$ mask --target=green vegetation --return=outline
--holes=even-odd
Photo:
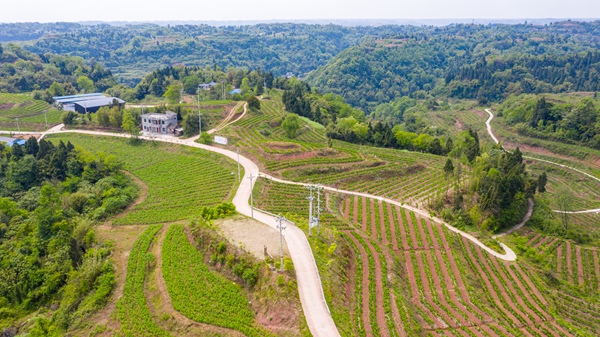
[[[129,255],[127,267],[127,275],[123,295],[117,304],[117,315],[118,319],[121,324],[121,333],[126,336],[171,336],[170,334],[159,327],[154,320],[150,312],[144,292],[144,287],[146,276],[146,270],[148,265],[154,263],[154,259],[152,255],[147,252],[158,231],[161,229],[162,225],[154,225],[148,227],[136,241]]]
[[[263,336],[271,334],[258,325],[248,304],[248,300],[240,286],[233,283],[226,278],[210,270],[204,263],[204,256],[189,242],[182,225],[172,225],[167,233],[163,247],[163,273],[173,304],[174,308],[189,318],[199,322],[230,328],[241,332],[248,336]],[[245,261],[235,261],[235,256],[225,252],[227,246],[222,242],[214,253],[215,259],[211,262],[220,264],[227,263],[234,271],[240,268],[245,269],[240,277],[250,286],[256,283],[256,268],[244,268]],[[200,245],[206,240],[199,240]]]
[[[1,179],[0,200],[0,306],[0,329],[10,326],[24,316],[32,313],[36,316],[42,312],[33,313],[40,307],[54,304],[58,306],[46,316],[40,315],[35,324],[26,326],[31,335],[42,330],[53,331],[53,336],[82,326],[91,314],[103,307],[115,285],[114,269],[109,258],[112,250],[111,246],[97,241],[92,226],[95,220],[100,220],[120,211],[135,198],[138,192],[121,170],[121,166],[114,156],[99,152],[95,155],[75,147],[70,143],[59,142],[55,145],[42,139],[38,144],[35,138],[29,138],[24,146],[15,145],[11,148],[2,148],[0,153]]]
[[[32,94],[20,94],[0,93],[0,128],[4,130],[38,131],[46,129],[46,118],[49,125],[59,124],[60,120],[61,112],[55,109],[51,108],[47,102],[40,100],[33,99]]]
[[[498,108],[498,116],[502,117],[508,125],[512,126],[521,134],[554,141],[558,141],[577,145],[582,144],[600,150],[600,105],[597,99],[590,97],[573,96],[569,97],[561,97],[551,96],[547,97],[534,95],[509,96]]]
[[[343,95],[348,102],[367,111],[374,111],[379,104],[410,95],[414,98],[424,97],[428,95],[439,96],[499,101],[511,94],[584,91],[598,91],[598,70],[600,55],[597,51],[598,43],[593,37],[598,32],[599,22],[589,23],[559,22],[546,26],[522,25],[453,25],[445,27],[428,27],[390,34],[381,38],[365,39],[360,45],[352,46],[334,57],[327,65],[311,72],[307,78],[308,83],[320,90]]]
[[[0,48],[0,92],[29,92],[35,90],[41,90],[36,93],[35,98],[51,102],[51,97],[72,94],[85,90],[89,93],[95,89],[102,91],[117,84],[115,83],[110,70],[105,69],[99,62],[86,62],[82,57],[53,55],[48,53],[39,55],[26,50],[22,47],[14,44],[9,44]]]
[[[82,135],[56,135],[51,139],[67,140],[79,147],[94,151],[104,151],[123,163],[123,168],[140,178],[148,186],[148,194],[145,200],[126,214],[113,220],[114,224],[122,225],[133,224],[148,224],[168,222],[193,218],[199,215],[203,206],[212,206],[234,197],[232,191],[235,185],[235,177],[232,173],[237,168],[232,161],[221,156],[197,149],[158,142],[140,142],[133,144],[126,139],[114,138],[104,138]]]

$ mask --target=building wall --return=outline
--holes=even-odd
[[[169,118],[155,118],[142,115],[142,131],[163,134],[167,134],[167,126],[172,123],[177,124],[177,114]]]

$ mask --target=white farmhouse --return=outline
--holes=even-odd
[[[166,114],[158,113],[150,113],[141,115],[142,123],[142,131],[150,133],[163,134],[175,134],[178,124],[177,118],[177,114],[171,111],[166,111]]]

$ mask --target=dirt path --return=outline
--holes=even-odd
[[[384,306],[384,298],[383,279],[384,275],[382,274],[381,261],[380,257],[378,253],[374,248],[371,242],[367,239],[364,239],[372,255],[374,260],[376,296],[376,311],[377,323],[380,330],[381,336],[390,336],[390,332],[386,323],[386,316]]]
[[[583,265],[581,252],[581,248],[578,246],[575,247],[576,251],[577,273],[578,277],[578,282],[579,286],[583,286],[584,282],[584,270]]]
[[[375,203],[373,199],[370,199],[370,220],[371,234],[371,238],[374,240],[378,240],[377,225],[376,226],[375,211]]]
[[[358,198],[359,197],[355,196],[352,198],[354,199],[353,202],[353,222],[356,223],[358,222]]]
[[[468,325],[478,325],[482,324],[481,320],[474,315],[468,308],[463,305],[456,295],[456,292],[454,288],[454,283],[447,269],[440,249],[434,249],[435,259],[438,263],[444,280],[444,288],[446,288],[450,299],[456,308],[466,315],[469,321],[461,324]],[[437,238],[435,236],[431,225],[429,221],[426,221],[432,244],[438,246]],[[441,288],[441,282],[436,272],[434,282],[437,278],[436,288],[439,285],[438,294],[443,294],[443,290]],[[436,270],[433,259],[430,257],[430,270]]]
[[[368,233],[367,230],[367,202],[366,198],[363,197],[362,200],[362,224],[363,232]]]
[[[557,272],[560,278],[561,275],[562,277],[562,253],[563,245],[561,244],[557,249]]]
[[[571,170],[586,176],[587,177],[595,180],[600,182],[600,178],[594,176],[590,174],[576,168],[546,160],[524,155],[523,154],[523,158],[539,161]],[[486,126],[488,133],[495,143],[498,144],[499,142],[497,138],[494,135],[490,124],[494,116],[490,109],[484,109],[489,114],[489,118],[486,122]],[[567,211],[566,213],[572,214],[589,213],[600,213],[600,208],[596,209],[592,209],[577,211]],[[553,210],[553,212],[561,213],[564,211],[557,210]]]
[[[419,292],[416,278],[412,260],[409,250],[404,250],[405,266],[408,277],[412,295],[412,303],[420,307],[427,316],[434,322],[432,326],[425,326],[424,328],[431,330],[432,329],[442,329],[447,327],[447,324],[437,319],[437,316],[432,313],[421,301],[421,296]]]
[[[406,217],[408,224],[408,226],[412,243],[413,245],[413,249],[419,249],[419,243],[416,238],[416,235],[413,223],[410,215],[409,213],[407,217]]]
[[[522,326],[522,323],[516,318],[512,312],[507,310],[504,305],[500,300],[500,298],[498,294],[495,290],[490,280],[487,276],[487,273],[483,271],[482,264],[476,259],[474,257],[470,244],[466,239],[467,238],[462,237],[463,243],[465,245],[467,252],[467,256],[471,259],[481,278],[484,282],[489,293],[497,308],[499,308],[510,321],[512,321],[512,324],[516,326]],[[477,251],[477,245],[473,248]]]
[[[388,219],[391,233],[392,245],[393,250],[396,251],[398,250],[398,244],[396,234],[396,228],[394,220],[392,208],[390,204],[386,202],[388,214]]]
[[[538,240],[541,235],[542,234],[537,233],[527,242],[527,246],[528,245],[532,246],[531,245]]]
[[[567,270],[567,274],[568,282],[573,284],[573,278],[572,259],[572,254],[571,243],[568,241],[566,241],[566,246],[565,250],[566,254]]]
[[[344,218],[348,219],[349,216],[350,204],[351,201],[349,197],[345,202],[345,208],[343,214],[344,214]]]
[[[534,204],[533,200],[532,199],[528,199],[528,206],[527,211],[521,222],[507,230],[501,233],[494,236],[492,237],[495,238],[500,237],[506,235],[508,235],[518,230],[525,225],[532,215]]]
[[[344,231],[348,236],[358,248],[360,252],[363,266],[362,267],[362,317],[363,325],[365,332],[367,336],[373,337],[370,319],[369,308],[370,308],[369,301],[369,266],[366,252],[364,248],[357,239],[356,239],[351,231]]]
[[[403,221],[400,207],[396,205],[396,209],[397,219],[401,236],[402,242],[402,247],[405,251],[410,249],[407,239],[406,234],[406,229],[405,229]]]
[[[546,236],[544,237],[532,246],[534,247],[532,248],[538,248],[544,244],[551,239],[549,238],[551,237]]]
[[[380,199],[377,204],[378,206],[379,215],[380,221],[380,225],[381,241],[385,247],[386,246],[387,246],[389,242],[388,243],[387,233],[384,214],[384,208],[383,203]]]
[[[469,304],[469,307],[481,317],[483,318],[483,322],[488,322],[492,319],[478,307],[472,303],[470,299],[465,285],[460,274],[458,267],[446,238],[443,228],[439,227],[438,230],[442,244],[450,265],[451,270],[454,275],[458,288],[460,294],[463,302]]]
[[[162,227],[157,234],[150,251],[155,257],[155,261],[156,265],[151,275],[152,279],[146,281],[146,287],[145,291],[148,301],[150,307],[155,316],[155,320],[160,324],[168,325],[163,327],[179,336],[197,336],[198,334],[205,335],[215,334],[240,337],[245,336],[241,333],[234,330],[193,321],[174,309],[172,303],[162,272],[163,263],[162,258],[162,252],[165,236],[171,224]],[[156,290],[154,301],[150,300],[151,296],[150,283],[157,288],[151,290]],[[171,320],[166,322],[163,318],[168,316]]]
[[[423,289],[422,294],[421,294],[425,299],[430,307],[434,310],[434,317],[441,321],[441,322],[445,328],[450,326],[455,327],[457,326],[456,318],[451,317],[447,312],[438,306],[433,299],[432,290],[428,281],[424,266],[422,254],[427,253],[427,251],[415,251],[415,258],[420,276],[420,282]]]
[[[594,267],[596,279],[597,279],[599,284],[598,285],[600,288],[600,264],[597,251],[594,250],[592,253],[593,253]]]
[[[95,227],[97,235],[101,240],[114,242],[114,246],[111,258],[115,266],[116,280],[116,286],[110,298],[104,308],[94,315],[90,320],[94,324],[105,325],[109,333],[117,332],[120,327],[120,323],[112,316],[116,308],[116,304],[123,294],[127,270],[127,265],[130,252],[137,238],[148,226],[124,226],[115,227],[108,225],[101,225]]]

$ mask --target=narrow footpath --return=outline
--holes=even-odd
[[[529,156],[523,155],[523,158],[534,160],[557,166],[574,171],[597,181],[600,182],[600,178],[594,176],[590,174],[573,167],[557,163],[550,161]],[[490,124],[494,117],[494,116],[490,109],[484,109],[490,115],[486,122],[487,131],[490,136],[497,145],[499,141],[495,136],[492,131],[491,124]],[[571,214],[594,213],[600,213],[600,208],[595,209],[591,209],[578,211],[566,211],[565,213]],[[560,213],[564,212],[560,210],[553,210],[553,212]],[[502,148],[507,151],[503,146]]]

